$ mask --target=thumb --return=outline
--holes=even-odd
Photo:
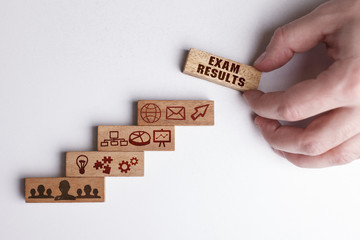
[[[294,53],[305,52],[316,46],[324,37],[324,29],[327,24],[322,18],[322,16],[315,11],[303,17],[285,25],[277,29],[274,33],[271,40],[264,53],[255,61],[254,66],[261,71],[268,72],[279,68],[287,63],[294,55]]]

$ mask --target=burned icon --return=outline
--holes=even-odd
[[[166,130],[160,129],[162,130],[154,130],[153,133],[153,142],[155,143],[159,143],[159,146],[160,148],[162,144],[164,148],[165,147],[165,143],[171,143],[171,130]]]
[[[129,142],[133,145],[138,146],[142,146],[150,144],[151,137],[150,137],[149,133],[148,133],[144,131],[135,131],[131,133],[129,137]]]
[[[161,111],[158,105],[152,103],[148,103],[143,106],[140,111],[140,115],[143,120],[148,123],[154,123],[158,121],[160,119],[161,115]]]
[[[82,174],[86,173],[85,172],[85,167],[86,167],[88,163],[88,159],[87,156],[83,155],[79,155],[76,160],[76,163],[79,169],[79,173]]]

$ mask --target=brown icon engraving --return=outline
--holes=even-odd
[[[123,161],[119,163],[119,168],[118,168],[122,173],[126,173],[131,170],[131,165],[134,166],[138,164],[138,159],[136,157],[132,157],[129,161]]]
[[[142,146],[150,144],[151,138],[150,134],[144,131],[135,131],[131,133],[129,137],[129,142],[133,145],[138,146]]]
[[[27,178],[25,181],[25,188],[26,202],[76,202],[99,202],[104,201],[104,178],[88,178],[79,177],[75,178]],[[83,154],[88,156],[90,163],[92,158],[87,154]],[[73,159],[72,157],[72,164],[75,165]],[[75,169],[77,173],[77,168],[75,168]],[[81,199],[86,198],[88,199]]]
[[[185,107],[181,106],[171,106],[166,108],[166,119],[169,120],[185,120],[186,118],[185,111]]]
[[[160,129],[162,130],[154,130],[153,133],[153,142],[155,143],[159,143],[159,146],[160,148],[162,144],[164,148],[165,147],[165,143],[171,143],[171,130],[166,130]]]
[[[101,147],[108,147],[110,142],[111,147],[112,146],[126,146],[128,145],[128,141],[123,138],[119,138],[119,131],[110,131],[109,134],[109,139],[105,139],[100,143]]]
[[[85,167],[86,167],[88,163],[88,159],[87,156],[83,155],[79,155],[76,160],[76,165],[77,165],[79,169],[79,173],[82,174],[86,173],[85,172]]]
[[[131,165],[135,165],[134,166],[138,164],[138,159],[136,157],[132,157],[130,160]]]
[[[97,169],[95,170],[103,169],[103,171],[102,172],[106,174],[110,174],[111,170],[111,169],[110,165],[113,160],[110,155],[109,157],[104,156],[104,159],[103,157],[102,161],[97,160],[94,164],[93,168]]]
[[[62,195],[56,196],[54,200],[74,200],[77,198],[74,196],[69,194],[70,186],[69,182],[66,180],[62,180],[59,185],[59,189]]]
[[[85,195],[82,195],[82,190],[80,189],[77,190],[77,196],[74,196],[68,193],[71,187],[69,182],[66,180],[62,180],[59,184],[59,189],[61,193],[61,195],[55,197],[54,199],[55,201],[64,200],[74,200],[80,198],[102,198],[97,194],[99,193],[98,189],[95,188],[93,191],[93,195],[91,195],[91,191],[92,189],[90,185],[85,185],[84,189]],[[52,191],[49,189],[48,189],[48,190]]]
[[[36,190],[34,188],[30,190],[30,194],[32,195],[27,198],[53,198],[55,197],[51,195],[52,193],[52,191],[49,187],[46,191],[46,193],[47,195],[44,194],[45,190],[45,189],[44,185],[39,185],[37,188],[38,195],[36,195]]]
[[[200,117],[204,117],[206,114],[207,110],[209,106],[209,104],[207,104],[205,105],[199,106],[194,108],[195,112],[191,115],[191,117],[194,121]]]
[[[98,194],[99,192],[97,188],[93,189],[93,195],[91,195],[91,191],[92,189],[90,185],[85,185],[84,188],[84,193],[86,194],[82,195],[82,189],[78,189],[77,191],[77,195],[76,197],[77,199],[86,198],[101,198]]]
[[[143,106],[140,111],[140,115],[143,120],[148,123],[152,123],[156,122],[160,119],[161,115],[161,111],[158,105],[157,105],[153,103],[148,103]]]
[[[129,162],[127,161],[121,161],[123,162],[119,163],[119,167],[120,171],[126,173],[131,170],[130,167],[131,166]]]

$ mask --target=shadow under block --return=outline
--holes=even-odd
[[[198,125],[214,125],[214,101],[197,101],[193,100],[173,101],[149,100],[139,100],[138,103],[138,125],[187,125],[191,126]]]
[[[66,177],[94,177],[117,176],[121,177],[132,176],[144,176],[144,152],[102,152],[90,151],[86,152],[66,152]]]
[[[111,151],[128,152],[151,151],[175,151],[175,130],[174,126],[98,126],[98,139],[97,143],[99,151]]]
[[[105,202],[104,178],[26,178],[25,181],[25,194],[26,202],[31,203],[36,203],[49,202],[53,203],[74,202]]]
[[[249,90],[253,90],[258,88],[262,72],[259,71],[253,67],[220,57],[214,55],[203,51],[191,48],[189,52],[183,72],[186,74],[216,83],[237,90],[244,91]]]

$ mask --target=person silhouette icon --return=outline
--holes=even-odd
[[[51,196],[52,192],[53,191],[49,188],[46,190],[47,196],[45,197],[50,198],[54,198],[54,196]]]
[[[98,190],[96,187],[93,191],[94,196],[92,197],[96,198],[100,198],[102,197],[98,196],[99,191]]]
[[[82,198],[81,194],[82,196],[82,190],[80,188],[77,190],[77,194],[76,198]]]
[[[37,189],[37,190],[39,194],[37,197],[40,198],[48,198],[46,197],[48,196],[44,195],[45,189],[44,185],[39,185]]]
[[[90,185],[85,185],[84,189],[85,195],[82,197],[87,198],[92,198],[95,196],[91,195],[91,191],[92,189]]]
[[[36,191],[33,187],[30,191],[31,196],[27,197],[30,198],[36,198],[35,193],[36,195]]]
[[[77,199],[72,195],[69,195],[68,193],[70,189],[70,185],[68,181],[66,180],[64,180],[59,183],[59,190],[61,191],[61,195],[55,197],[55,200],[73,200]]]

